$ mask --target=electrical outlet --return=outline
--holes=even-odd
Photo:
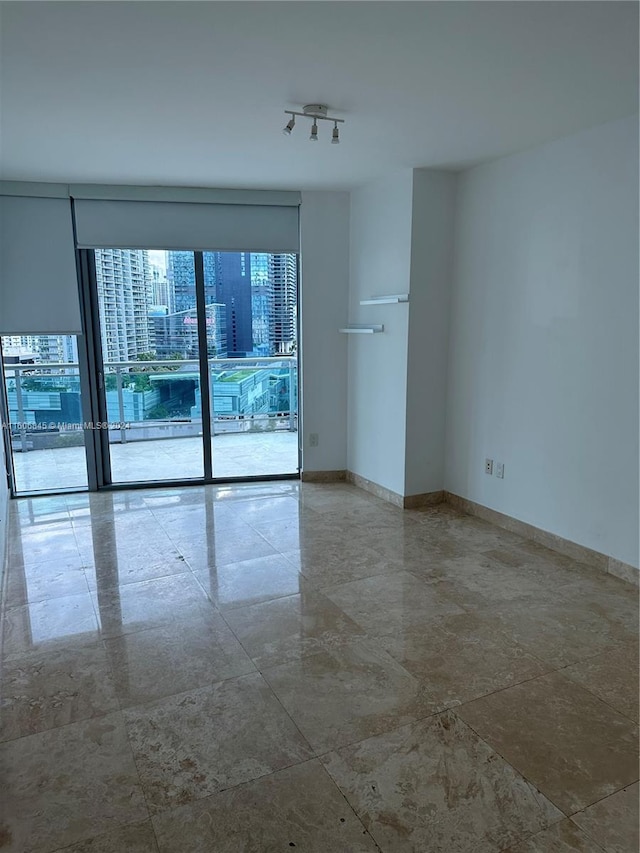
[[[504,463],[496,463],[496,477],[502,479],[504,478]]]
[[[493,474],[493,460],[486,457],[485,462],[485,473],[489,475]]]
[[[309,434],[309,446],[312,447],[317,447],[319,444],[319,435],[316,433],[313,433]]]

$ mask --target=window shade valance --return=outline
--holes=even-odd
[[[289,252],[296,253],[299,249],[298,207],[293,205],[237,204],[212,204],[202,203],[76,199],[74,203],[78,246],[82,248],[138,248],[187,250],[248,251],[282,253]]]
[[[0,182],[0,334],[76,334],[82,331],[75,256],[75,248],[129,248],[295,253],[299,251],[299,192],[193,188],[131,187]]]

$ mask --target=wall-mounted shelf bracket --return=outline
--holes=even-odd
[[[387,304],[405,303],[409,301],[409,294],[405,293],[406,294],[385,295],[368,298],[360,301],[360,305]]]
[[[369,334],[380,333],[384,331],[384,325],[365,325],[353,324],[346,327],[340,328],[338,331],[345,334]]]

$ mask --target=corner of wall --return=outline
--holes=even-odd
[[[8,546],[8,533],[9,491],[5,472],[6,468],[5,452],[4,443],[0,441],[0,545],[0,593],[4,586],[4,573],[6,566],[6,554]]]
[[[410,282],[410,304],[408,346],[408,381],[406,434],[405,495],[439,492],[444,488],[445,420],[451,295],[454,242],[454,222],[457,176],[453,172],[431,169],[415,169],[413,176],[412,228]]]
[[[300,211],[301,253],[300,301],[301,305],[301,439],[303,451],[303,470],[308,471],[339,471],[346,469],[347,451],[347,340],[337,330],[347,319],[348,305],[350,237],[350,194],[343,191],[303,191]],[[309,433],[319,436],[317,446],[310,447]]]

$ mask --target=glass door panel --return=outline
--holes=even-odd
[[[296,473],[299,467],[298,454],[297,267],[297,255],[242,252],[203,252],[203,261],[206,309],[207,349],[209,365],[213,478],[255,477]]]
[[[73,335],[22,335],[3,337],[1,342],[11,453],[15,493],[33,492],[88,488],[83,407],[78,356],[78,338]]]
[[[94,253],[104,392],[109,429],[108,436],[111,482],[116,483],[194,479],[204,477],[204,462],[200,400],[199,343],[194,260],[193,252],[169,252],[140,249],[96,249]]]

